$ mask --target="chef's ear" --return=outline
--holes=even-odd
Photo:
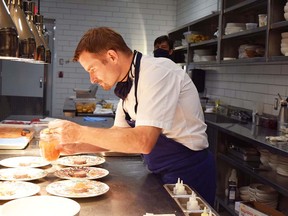
[[[114,62],[118,60],[118,56],[117,52],[116,52],[113,50],[108,50],[107,53],[107,58],[112,61]]]

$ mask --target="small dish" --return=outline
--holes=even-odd
[[[31,196],[37,194],[40,190],[40,186],[29,182],[17,181],[2,181],[4,182],[0,182],[0,200],[8,200],[17,199],[19,198]]]
[[[0,161],[0,165],[7,167],[13,167],[15,168],[20,167],[31,168],[42,167],[46,166],[50,164],[51,163],[45,160],[41,157],[27,156],[19,156],[21,157],[17,157],[7,158]]]
[[[183,185],[187,194],[183,195],[180,195],[174,194],[173,190],[175,186],[175,184],[164,184],[164,187],[170,195],[172,197],[187,197],[191,196],[193,191],[188,185],[184,184]]]
[[[46,176],[47,174],[47,172],[41,169],[35,168],[7,168],[5,169],[0,169],[0,180],[13,181],[30,181],[42,178]]]
[[[68,166],[79,166],[77,167],[86,166],[94,166],[99,165],[105,162],[105,160],[103,157],[88,155],[74,155],[72,156],[68,156],[62,157],[57,160],[57,162],[59,165]]]
[[[66,168],[65,168],[55,171],[54,174],[56,176],[63,179],[97,179],[102,178],[108,175],[109,173],[109,171],[105,169],[93,167],[68,167]]]

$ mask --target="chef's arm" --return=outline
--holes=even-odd
[[[130,153],[139,153],[148,154],[153,148],[161,132],[160,128],[149,126],[137,126],[133,128],[125,128],[113,127],[109,129],[99,128],[93,128],[84,126],[80,126],[80,134],[78,142],[89,143],[101,148],[110,150],[111,151]]]
[[[134,128],[129,127],[123,128],[114,127],[110,128],[98,128],[92,127],[82,126],[73,122],[65,120],[57,120],[49,122],[49,128],[53,133],[58,134],[59,138],[59,143],[58,148],[63,152],[69,153],[86,152],[108,151],[107,150],[118,152],[131,153],[141,153],[146,154],[150,152],[153,148],[161,132],[160,128],[149,126],[137,126]]]

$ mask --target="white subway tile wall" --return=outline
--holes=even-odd
[[[89,76],[82,68],[79,63],[75,63],[71,62],[74,51],[82,35],[89,29],[93,27],[106,26],[113,28],[121,34],[131,49],[135,49],[145,54],[152,55],[153,47],[153,43],[156,37],[165,34],[176,26],[176,0],[160,0],[156,1],[152,0],[88,0],[84,1],[78,0],[41,0],[40,12],[45,18],[56,19],[55,42],[54,52],[55,54],[55,64],[53,70],[52,117],[63,117],[63,104],[66,97],[75,95],[72,88],[88,88],[90,84]],[[97,97],[106,99],[115,97],[113,90],[109,91],[105,91],[100,88],[97,93]],[[58,71],[64,71],[64,78],[58,78]],[[64,65],[59,65],[59,59],[64,59]]]
[[[218,6],[217,0],[160,0],[156,1],[148,0],[89,0],[85,1],[75,0],[41,0],[41,13],[46,18],[52,18],[56,19],[56,39],[55,43],[56,63],[61,57],[65,60],[71,59],[74,50],[83,33],[91,27],[102,26],[108,26],[114,28],[123,35],[124,38],[132,49],[136,49],[146,54],[152,54],[153,44],[154,39],[158,36],[164,34],[177,26],[185,24],[209,14],[213,11],[217,10]],[[256,101],[263,103],[265,113],[277,115],[279,113],[273,109],[274,99],[278,93],[286,97],[288,96],[288,64],[272,65],[236,66],[207,68],[206,82],[207,96],[214,98],[219,98],[223,103],[246,108],[251,110]],[[54,74],[58,71],[64,71],[64,78],[60,79],[55,75],[53,83],[53,116],[62,116],[63,103],[65,98],[74,94],[72,88],[87,88],[90,84],[88,75],[81,67],[78,63],[70,63],[62,65],[55,64]],[[115,97],[113,91],[105,92],[100,89],[96,96],[107,98],[111,98]]]

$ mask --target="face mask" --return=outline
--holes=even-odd
[[[129,71],[126,76],[125,75],[124,80],[128,75],[128,77],[127,81],[123,82],[118,82],[114,90],[115,95],[122,99],[122,100],[126,100],[125,99],[130,91],[133,83],[132,79],[129,76]]]
[[[155,50],[154,51],[154,57],[161,57],[170,58],[169,51],[159,48]]]

